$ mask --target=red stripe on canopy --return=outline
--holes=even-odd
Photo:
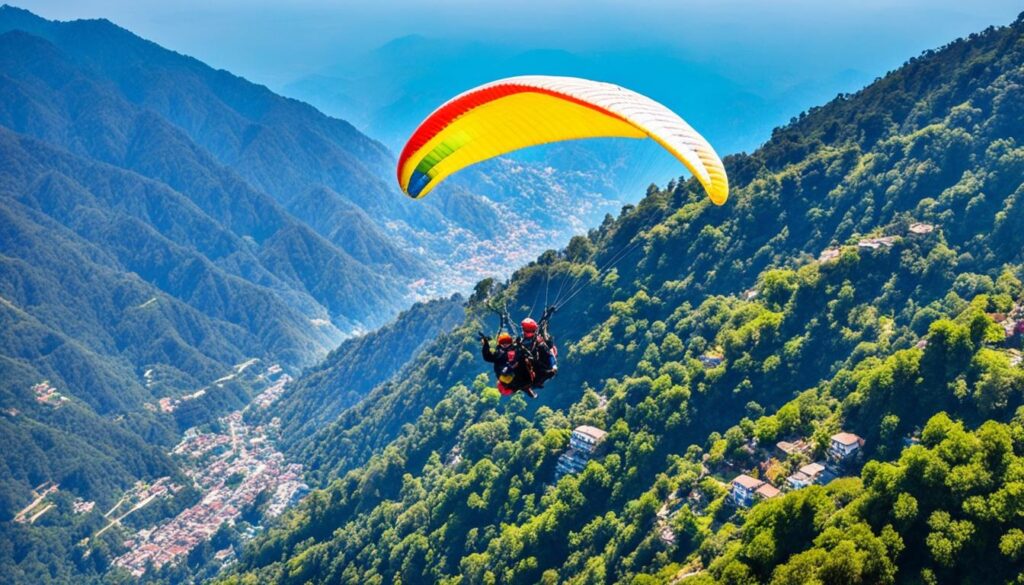
[[[470,92],[443,105],[420,124],[403,149],[399,158],[397,168],[398,181],[404,190],[407,186],[401,184],[403,168],[407,160],[436,135],[458,118],[469,111],[492,101],[515,94],[529,92],[544,94],[559,98],[591,109],[603,114],[632,124],[629,120],[620,115],[599,106],[564,93],[528,85],[508,83],[496,85]]]

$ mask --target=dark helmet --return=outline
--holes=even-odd
[[[530,338],[534,336],[538,330],[538,324],[533,319],[528,317],[521,322],[521,326],[523,333],[524,337]]]
[[[506,346],[512,344],[513,340],[512,336],[506,332],[501,332],[497,337],[497,342],[499,346]]]

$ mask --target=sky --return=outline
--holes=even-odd
[[[385,0],[373,2],[346,2],[335,0],[12,0],[14,4],[51,19],[105,18],[157,43],[278,90],[294,80],[341,63],[354,54],[369,51],[393,39],[412,34],[438,38],[498,42],[526,50],[538,48],[577,51],[656,48],[717,68],[723,74],[756,90],[777,91],[851,70],[873,79],[923,51],[991,25],[1010,23],[1024,8],[1020,0],[670,0],[628,2],[605,0],[525,0],[494,2],[475,0]]]

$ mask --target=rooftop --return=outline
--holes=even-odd
[[[819,474],[825,470],[825,466],[819,463],[814,462],[806,465],[802,466],[799,471],[811,477],[814,477]]]
[[[827,248],[821,252],[818,258],[819,262],[829,262],[838,259],[840,255],[840,249],[835,247]]]
[[[607,434],[607,432],[601,429],[587,425],[583,425],[575,428],[573,432],[582,434],[591,438],[596,442],[602,440]]]
[[[863,440],[856,434],[845,432],[840,432],[831,437],[832,441],[837,442],[844,446],[862,443]]]
[[[873,237],[862,239],[858,242],[858,247],[862,248],[875,249],[882,247],[890,247],[898,238],[895,236],[886,236],[884,237]]]
[[[792,442],[786,441],[780,441],[775,444],[777,448],[788,455],[791,455],[805,452],[811,449],[803,439],[800,439]]]
[[[772,498],[777,496],[780,494],[780,490],[768,483],[764,483],[756,489],[755,493],[765,498]]]
[[[803,483],[808,484],[813,482],[814,478],[805,473],[801,471],[797,471],[786,478],[791,483]]]
[[[749,490],[755,490],[764,484],[764,482],[745,474],[741,474],[732,480],[732,484],[737,484]]]

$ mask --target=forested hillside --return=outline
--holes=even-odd
[[[51,480],[78,496],[107,504],[134,481],[173,473],[164,451],[183,429],[244,403],[249,397],[243,388],[218,389],[188,416],[153,411],[159,399],[177,400],[205,387],[252,357],[294,369],[313,363],[346,334],[383,319],[408,295],[401,279],[424,274],[413,262],[356,258],[327,241],[194,142],[168,118],[128,99],[94,63],[85,63],[46,40],[18,28],[43,27],[53,33],[68,33],[68,47],[111,50],[120,64],[133,44],[145,44],[151,55],[172,54],[110,26],[49,23],[20,10],[0,8],[0,169],[0,293],[4,325],[0,349],[2,428],[8,451],[0,478],[0,518],[7,520],[32,499],[30,489]],[[44,383],[57,391],[53,396],[35,389]]]
[[[432,347],[435,338],[461,323],[464,318],[463,305],[465,301],[459,294],[450,298],[420,303],[403,312],[392,322],[373,332],[345,341],[317,366],[306,371],[300,381],[290,385],[280,402],[280,407],[269,412],[267,416],[278,416],[282,419],[283,447],[294,450],[309,443],[310,436],[324,425],[336,419],[341,412],[357,403],[381,382],[393,377],[401,381],[402,375],[396,373],[406,364],[413,361],[422,349]],[[417,372],[409,370],[408,376],[417,377]]]
[[[529,200],[548,185],[544,172],[521,180],[522,191],[496,190],[491,198],[463,190],[450,197],[412,203],[393,186],[394,158],[381,144],[306,105],[138,37],[106,20],[51,22],[22,9],[2,5],[0,9],[0,328],[0,434],[6,453],[0,465],[0,577],[35,582],[98,579],[110,565],[105,543],[82,544],[100,528],[100,508],[110,509],[137,485],[180,476],[169,450],[189,427],[210,423],[247,403],[255,388],[238,374],[255,363],[264,372],[276,364],[293,374],[320,361],[345,338],[383,325],[413,301],[463,289],[484,274],[505,274],[536,253],[545,236],[558,237],[578,223],[521,215],[500,201]],[[373,337],[344,346],[333,356],[339,361],[387,352],[344,392],[322,392],[297,384],[290,413],[282,412],[295,453],[307,445],[298,440],[362,396],[463,314],[458,300],[424,304],[409,313],[438,321],[406,330],[403,321]],[[154,521],[198,495],[187,490],[174,503],[144,517]],[[41,516],[18,514],[42,497]],[[531,230],[538,238],[495,240],[495,234],[522,235]],[[540,212],[552,199],[546,196],[524,208]],[[79,500],[96,506],[93,512],[74,511]],[[117,530],[105,536],[118,549]]]
[[[342,121],[137,37],[105,21],[53,22],[7,5],[0,8],[0,324],[0,438],[6,450],[0,466],[0,580],[65,582],[106,570],[102,554],[89,557],[81,542],[98,528],[99,518],[138,482],[181,477],[168,452],[188,427],[210,422],[248,402],[254,387],[239,374],[254,363],[263,371],[276,363],[293,374],[319,361],[344,338],[385,323],[420,294],[450,283],[431,280],[437,261],[450,253],[414,235],[423,229],[438,237],[462,226],[429,206],[414,209],[390,183],[393,164],[389,151]],[[61,503],[35,519],[18,515],[52,484]],[[71,512],[76,498],[96,506],[96,513]]]
[[[1024,385],[1015,320],[1021,319],[1024,148],[1024,18],[917,57],[865,89],[798,116],[755,153],[726,160],[734,192],[726,207],[710,206],[693,179],[651,189],[642,201],[559,252],[547,252],[500,287],[483,281],[469,300],[468,320],[421,352],[414,362],[314,436],[303,456],[325,486],[252,544],[225,583],[808,583],[1019,582],[1024,565],[1018,491],[1024,442]],[[557,315],[552,327],[561,345],[561,373],[535,400],[499,397],[473,334],[489,319],[485,299],[505,299],[515,313],[527,313],[541,295],[580,290]],[[786,479],[807,463],[828,458],[837,478],[823,486],[795,487],[745,509],[729,492],[737,475],[786,488]],[[555,468],[573,428],[586,423],[609,432],[584,471],[556,479]],[[854,434],[855,457],[836,456],[834,443]],[[782,455],[772,451],[777,441],[801,446]],[[326,370],[319,373],[324,392],[335,384]]]
[[[205,119],[221,120],[226,129],[234,118],[218,93],[217,79],[203,79],[202,74],[215,74],[205,66],[144,41],[105,22],[79,21],[67,23],[48,22],[9,7],[0,12],[2,27],[14,29],[3,35],[5,86],[1,120],[8,129],[42,140],[76,155],[106,163],[159,182],[191,202],[192,214],[199,212],[235,236],[235,245],[256,258],[242,258],[226,247],[196,246],[197,250],[247,280],[300,298],[290,303],[336,323],[344,330],[388,313],[388,305],[403,297],[402,279],[422,277],[424,268],[367,222],[367,240],[331,234],[345,245],[327,241],[282,208],[282,203],[314,191],[320,185],[311,178],[290,186],[290,198],[243,174],[261,172],[280,177],[277,161],[295,158],[281,153],[262,162],[241,160],[233,167],[220,152],[177,111],[164,111],[139,96],[172,104],[194,104],[183,111]],[[175,243],[188,247],[205,230],[169,211],[159,218],[152,215],[139,218]],[[331,167],[338,180],[363,181],[381,190],[382,186],[375,173],[383,173],[387,153],[378,145],[376,168],[337,164]],[[165,73],[156,82],[124,71],[136,51],[150,73]],[[252,86],[249,91],[263,96],[264,101],[292,103]],[[375,145],[350,128],[348,139]],[[124,201],[103,201],[124,214]],[[241,137],[220,137],[242,149]],[[381,200],[380,193],[365,193],[365,200]],[[23,30],[50,34],[52,41]],[[281,131],[279,125],[270,124],[266,132]],[[180,286],[177,279],[169,279],[169,286]],[[185,226],[167,225],[176,220]],[[126,207],[127,215],[138,208]],[[361,152],[348,145],[346,151]]]

